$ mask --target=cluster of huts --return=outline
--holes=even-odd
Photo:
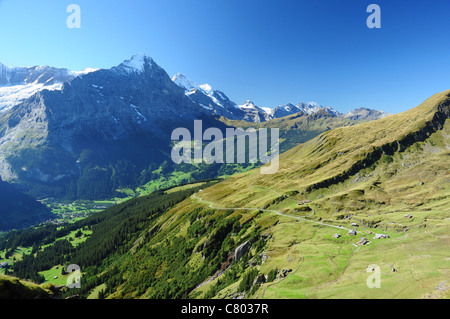
[[[373,238],[374,239],[383,239],[390,238],[390,236],[386,234],[375,234]],[[360,237],[360,241],[356,244],[359,245],[365,245],[371,242],[369,241],[368,241],[366,237]],[[355,236],[358,234],[356,230],[354,229],[350,229],[347,234],[347,235],[351,236]],[[339,238],[342,236],[338,233],[336,233],[331,237],[335,238]],[[367,230],[363,233],[368,234],[374,234],[371,232],[373,231]],[[354,227],[358,227],[358,225],[359,224],[355,223],[350,224]]]

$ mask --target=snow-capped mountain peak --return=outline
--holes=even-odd
[[[144,72],[146,64],[148,64],[150,68],[152,66],[154,62],[153,61],[150,57],[143,53],[139,53],[134,55],[128,60],[123,61],[117,68],[123,70],[128,73],[132,73],[135,72],[140,73]]]
[[[296,107],[300,110],[309,115],[317,112],[322,109],[324,109],[324,107],[320,105],[316,102],[308,102],[306,103],[300,102],[298,106]],[[330,107],[329,109],[331,109]],[[333,113],[332,111],[331,113]]]
[[[247,100],[244,104],[239,106],[239,108],[249,109],[250,108],[255,109],[257,108],[256,104],[252,101],[251,100]]]
[[[187,96],[193,98],[192,94],[196,94],[198,90],[212,101],[211,102],[221,108],[227,108],[231,106],[236,107],[233,102],[232,102],[221,92],[213,89],[209,84],[205,83],[200,85],[188,79],[185,75],[181,73],[177,73],[176,75],[172,77],[172,81],[179,86],[184,89]],[[205,104],[207,102],[202,99],[202,102],[196,101],[201,104]]]
[[[381,111],[376,110],[367,108],[365,107],[360,107],[360,108],[348,112],[348,113],[344,114],[344,117],[356,120],[361,119],[370,120],[382,118],[392,115],[391,113],[388,113],[381,110]]]
[[[189,79],[183,74],[182,73],[178,73],[172,77],[172,81],[179,86],[185,89],[186,92],[189,92],[193,90],[194,89],[200,89],[200,86]]]

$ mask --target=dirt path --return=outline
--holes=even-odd
[[[328,224],[321,222],[312,220],[302,217],[294,216],[286,214],[276,210],[270,209],[263,209],[255,207],[222,207],[214,206],[214,203],[210,201],[205,200],[197,196],[197,194],[193,194],[192,197],[208,205],[208,207],[213,209],[220,210],[249,210],[247,211],[259,210],[265,212],[270,212],[275,213],[281,216],[298,220],[319,224],[324,226],[331,227],[343,230],[347,230],[350,231],[350,229],[342,226],[339,226]],[[315,214],[314,213],[313,211],[311,215]]]

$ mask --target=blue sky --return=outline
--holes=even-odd
[[[414,107],[433,94],[450,88],[450,0],[419,1],[395,0],[308,0],[277,1],[255,0],[90,0],[0,0],[0,62],[13,66],[49,65],[77,70],[88,67],[109,68],[139,52],[147,53],[172,76],[179,71],[195,82],[205,82],[223,91],[239,105],[249,98],[261,107],[272,107],[282,104],[315,101],[343,112],[359,107],[371,107],[395,113]],[[70,29],[66,27],[67,7],[71,2],[81,6],[81,29]],[[368,29],[366,8],[373,2],[381,7],[382,29]]]

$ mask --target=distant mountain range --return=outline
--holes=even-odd
[[[389,114],[367,109],[359,109],[343,115],[329,107],[324,107],[314,103],[289,104],[272,109],[262,108],[249,100],[240,106],[228,98],[226,94],[206,84],[196,84],[180,73],[171,78],[154,60],[144,54],[138,54],[109,69],[88,69],[78,72],[46,66],[22,67],[7,67],[0,63],[0,175],[5,181],[16,183],[20,189],[38,198],[50,197],[75,199],[79,198],[90,199],[106,198],[122,187],[135,187],[155,178],[155,174],[171,172],[171,131],[178,127],[192,128],[195,119],[202,119],[204,128],[215,127],[222,129],[236,124],[224,120],[244,121],[248,123],[264,123],[294,115],[305,116],[335,117],[341,119],[331,124],[322,119],[320,126],[312,125],[316,118],[308,117],[308,125],[290,124],[289,130],[306,130],[308,134],[290,134],[289,145],[302,142],[332,127],[350,125],[356,121],[379,119]],[[212,170],[206,177],[215,175]],[[314,126],[314,132],[308,130]]]
[[[171,78],[176,84],[184,89],[187,96],[214,114],[234,120],[241,120],[258,123],[298,113],[302,113],[306,115],[310,115],[321,110],[328,112],[331,116],[343,117],[358,120],[376,120],[391,115],[391,114],[383,111],[379,111],[367,108],[359,108],[344,114],[337,111],[330,107],[325,107],[313,102],[305,103],[301,102],[297,105],[290,103],[272,108],[260,107],[250,100],[245,101],[241,106],[232,101],[221,91],[215,90],[208,84],[198,84],[190,80],[183,73],[179,73]]]

